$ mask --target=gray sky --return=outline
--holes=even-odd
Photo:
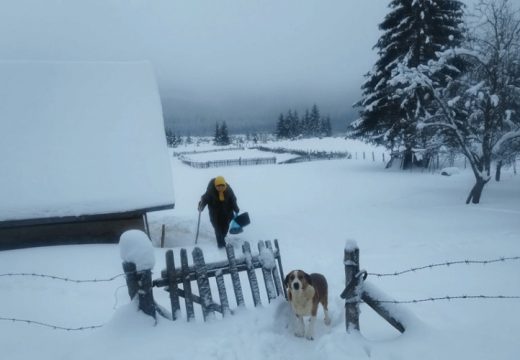
[[[166,116],[169,122],[173,118],[174,126],[182,130],[188,122],[205,129],[213,129],[215,121],[227,120],[232,132],[234,124],[264,121],[274,124],[279,113],[290,109],[306,109],[317,103],[325,114],[330,114],[336,122],[345,122],[353,117],[351,106],[358,98],[363,76],[374,64],[376,55],[372,48],[381,34],[377,28],[388,10],[388,0],[0,0],[0,59],[83,60],[151,60],[156,71]]]

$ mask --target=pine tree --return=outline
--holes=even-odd
[[[214,139],[213,141],[215,145],[220,145],[221,137],[221,132],[220,127],[217,121],[215,127]]]
[[[288,137],[288,129],[286,125],[286,120],[283,114],[280,114],[278,118],[278,121],[276,127],[276,135],[278,139],[283,139]]]
[[[320,135],[323,136],[328,137],[332,136],[332,130],[330,116],[327,116],[326,118],[321,121],[320,131]]]
[[[315,104],[314,104],[311,109],[310,115],[309,118],[309,135],[313,136],[317,136],[320,135],[320,128],[321,116],[317,105]]]
[[[412,94],[408,98],[399,93],[399,87],[389,83],[398,68],[402,66],[412,68],[436,58],[436,52],[459,45],[463,39],[462,20],[464,4],[456,0],[392,0],[389,6],[391,10],[379,27],[384,33],[375,46],[378,50],[379,57],[372,71],[367,74],[367,80],[362,86],[362,98],[356,105],[360,110],[360,118],[352,124],[354,136],[363,138],[386,146],[391,149],[402,145],[410,150],[417,145],[416,127],[418,106],[422,111],[428,107],[428,99],[420,92]]]
[[[224,120],[220,128],[220,145],[228,145],[231,143],[228,132],[228,128],[226,123]]]

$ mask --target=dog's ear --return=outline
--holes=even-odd
[[[289,286],[289,277],[291,273],[290,271],[286,276],[284,280],[284,284],[286,288]]]
[[[304,277],[305,277],[307,283],[312,286],[312,281],[311,277],[308,273],[304,273]]]

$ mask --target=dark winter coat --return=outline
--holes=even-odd
[[[226,183],[226,189],[224,192],[224,201],[220,201],[218,192],[214,185],[214,178],[209,181],[206,192],[201,196],[201,207],[208,206],[210,220],[213,226],[213,227],[227,231],[229,224],[234,216],[234,212],[238,213],[239,209],[236,197],[230,185]]]

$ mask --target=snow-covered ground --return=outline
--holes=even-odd
[[[166,225],[166,247],[173,248],[177,260],[180,247],[193,250],[197,220],[197,202],[211,177],[222,174],[234,188],[241,211],[248,211],[252,221],[242,234],[227,237],[239,252],[240,243],[248,240],[255,250],[257,240],[278,239],[285,272],[297,268],[324,274],[328,278],[331,326],[324,326],[320,311],[314,342],[293,336],[287,304],[281,299],[253,310],[247,288],[244,292],[248,306],[228,318],[203,323],[200,318],[190,324],[183,319],[173,322],[160,318],[156,326],[152,319],[136,311],[135,304],[130,303],[124,279],[119,277],[112,281],[81,283],[29,276],[3,276],[8,273],[27,273],[48,274],[74,279],[107,279],[122,272],[119,245],[61,246],[0,252],[0,318],[24,319],[71,328],[103,324],[101,328],[78,331],[55,330],[32,323],[0,321],[0,354],[2,359],[72,359],[145,359],[154,360],[177,359],[389,359],[412,360],[419,359],[518,359],[520,339],[520,299],[487,299],[439,301],[400,305],[400,314],[406,314],[407,331],[401,335],[365,305],[361,305],[361,334],[346,334],[344,302],[339,296],[345,286],[343,252],[347,239],[355,240],[360,249],[361,267],[372,273],[387,273],[430,264],[461,260],[486,260],[520,255],[520,176],[506,169],[499,184],[492,181],[485,187],[480,205],[466,205],[464,201],[474,181],[468,169],[448,177],[426,172],[403,172],[385,168],[380,161],[346,159],[293,164],[197,169],[189,168],[172,156],[176,209],[150,214],[149,218],[155,254],[154,279],[164,267],[164,249],[158,247],[161,225]],[[499,263],[445,266],[388,277],[368,276],[370,286],[399,301],[461,295],[520,295],[520,260],[508,260]],[[224,260],[225,252],[217,249],[206,209],[202,215],[199,242],[207,261]],[[154,294],[161,305],[168,307],[167,293],[156,288]],[[324,141],[316,140],[305,146],[328,151]],[[346,143],[345,151],[353,151]]]

